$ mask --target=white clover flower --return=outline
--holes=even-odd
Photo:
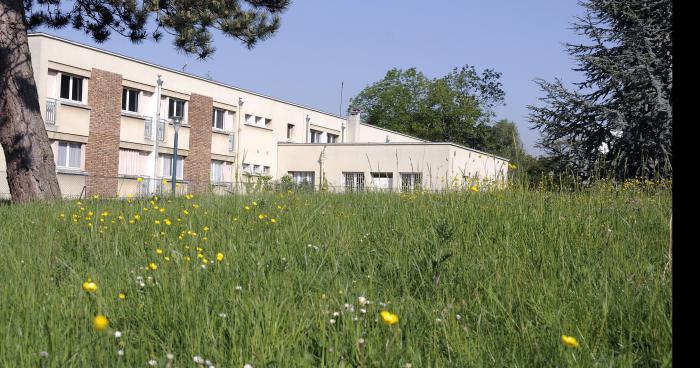
[[[194,363],[198,364],[202,364],[204,363],[204,359],[202,357],[198,356],[194,356],[193,359]]]
[[[205,365],[209,367],[210,366],[212,365],[212,362],[208,360],[205,360]]]
[[[333,324],[337,323],[336,322],[336,320],[334,319],[330,319],[330,323]]]
[[[38,354],[42,357],[48,357],[49,355],[50,354],[46,351],[42,351]]]
[[[340,313],[336,311],[337,312],[333,312],[333,317],[337,317],[341,314]]]
[[[225,318],[227,317],[227,314],[222,312],[222,313],[217,314],[220,316],[218,317]]]
[[[254,367],[250,364],[246,363],[243,368],[252,368]]]
[[[442,322],[443,321],[439,318],[437,318],[434,320],[438,323]]]
[[[362,308],[361,310],[360,308],[360,312],[363,314],[366,314],[367,310],[366,312],[366,309]]]
[[[120,357],[124,356],[124,351],[125,350],[121,349],[117,351],[117,355]]]
[[[170,353],[168,353],[167,352],[166,357],[169,360],[173,360],[174,358],[174,354]]]
[[[365,340],[363,338],[359,338],[358,341],[357,341],[359,345],[361,345],[365,343]]]
[[[461,320],[462,316],[461,318],[461,315],[457,314],[456,317],[457,320]]]
[[[148,364],[151,366],[155,366],[157,365],[157,361],[154,359],[152,359],[148,361]]]
[[[122,332],[120,331],[115,331],[114,333],[114,337],[117,339],[121,338],[122,334]]]
[[[238,285],[234,288],[236,289],[234,290],[241,291],[243,290],[242,286]]]
[[[361,305],[365,305],[368,304],[368,300],[363,296],[359,296],[361,297],[358,297],[358,301]]]

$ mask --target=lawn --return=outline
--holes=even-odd
[[[211,196],[119,200],[101,199],[0,206],[0,244],[4,261],[0,271],[0,366],[94,367],[125,366],[195,367],[197,357],[218,367],[377,366],[406,367],[485,366],[671,366],[672,276],[666,268],[671,208],[671,190],[590,190],[569,192],[509,190],[489,193],[387,194],[266,193],[225,197]],[[96,315],[105,315],[109,325],[100,331],[92,325]],[[398,322],[387,324],[380,314],[384,310],[396,315]],[[571,348],[562,342],[562,335],[573,336],[580,346]]]

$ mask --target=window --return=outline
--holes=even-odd
[[[262,173],[265,175],[269,175],[270,171],[270,167],[268,166],[263,166]]]
[[[168,113],[168,118],[171,119],[176,116],[181,118],[182,119],[184,116],[185,105],[185,101],[172,98],[169,98]]]
[[[118,172],[120,175],[137,176],[149,176],[147,173],[148,158],[149,152],[127,149],[119,149],[119,157]]]
[[[212,160],[211,163],[211,181],[214,182],[221,182],[225,181],[224,176],[225,161]]]
[[[271,119],[264,119],[264,126],[270,128],[271,124]]]
[[[315,130],[311,129],[310,132],[310,142],[313,143],[321,143],[321,136],[322,132],[320,131]]]
[[[82,94],[83,78],[66,74],[61,74],[60,93],[60,98],[72,100],[82,102]]]
[[[245,114],[245,124],[250,125],[254,125],[254,116],[247,114]]]
[[[220,109],[213,109],[212,120],[212,127],[216,129],[223,130],[224,130],[224,121],[225,111]]]
[[[250,174],[252,174],[251,169],[251,165],[246,163],[243,163],[242,168],[243,173]]]
[[[287,124],[287,138],[290,139],[292,138],[294,129],[294,125],[292,124]]]
[[[58,144],[58,153],[56,165],[63,168],[81,169],[81,154],[82,144],[73,142],[59,141]]]
[[[292,178],[293,182],[297,184],[304,184],[313,186],[315,182],[314,179],[314,174],[316,174],[312,171],[308,172],[302,171],[290,171],[289,174]]]
[[[360,192],[364,191],[364,172],[343,172],[344,179],[345,183],[345,190],[352,192]]]
[[[389,172],[375,172],[371,174],[372,180],[372,184],[375,189],[382,190],[391,190],[393,182],[393,173]]]
[[[422,173],[401,173],[401,191],[404,192],[417,191],[421,190],[422,184]]]
[[[122,111],[128,111],[138,113],[139,91],[125,88],[124,87],[122,95]]]
[[[162,178],[172,178],[172,155],[166,154],[161,154],[162,170]],[[180,180],[183,179],[184,160],[184,156],[177,156],[177,173],[176,179]]]
[[[337,141],[338,135],[327,133],[327,143],[337,143]]]

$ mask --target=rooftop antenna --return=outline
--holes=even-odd
[[[340,100],[339,115],[342,116],[342,109],[343,95],[343,91],[344,81],[341,80],[341,85]]]

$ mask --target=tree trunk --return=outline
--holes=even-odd
[[[11,196],[13,202],[24,202],[36,199],[53,199],[62,198],[56,175],[54,157],[41,114],[39,100],[32,67],[22,0],[0,0],[0,143],[3,149],[7,166],[7,179]]]

